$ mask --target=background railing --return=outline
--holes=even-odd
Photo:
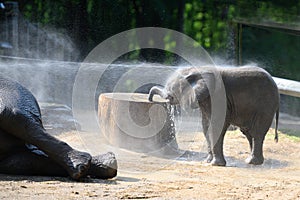
[[[273,77],[273,78],[277,85],[280,93],[281,94],[297,97],[299,97],[300,99],[300,82],[295,81],[281,78],[275,77]]]

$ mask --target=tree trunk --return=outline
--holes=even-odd
[[[166,153],[170,148],[175,150],[178,148],[175,136],[175,131],[173,118],[171,112],[171,106],[164,100],[155,96],[154,103],[147,100],[148,94],[128,93],[105,93],[100,95],[99,100],[98,112],[99,124],[101,128],[101,132],[104,136],[112,145],[138,152],[151,153],[162,150]]]

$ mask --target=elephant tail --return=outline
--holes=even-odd
[[[278,141],[278,131],[277,133],[278,129],[279,113],[279,109],[277,109],[276,113],[276,117],[275,121],[276,119],[275,124],[275,138],[274,139],[277,144]]]

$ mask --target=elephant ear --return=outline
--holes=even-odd
[[[214,91],[215,79],[214,73],[210,72],[204,72],[200,73],[196,72],[198,73],[193,73],[187,76],[186,79],[190,85],[192,89],[190,94],[188,95],[190,99],[189,102],[192,107],[193,108],[199,107],[198,106],[199,102],[201,102],[208,98],[210,96],[210,92],[212,92]]]

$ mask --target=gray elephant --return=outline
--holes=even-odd
[[[164,98],[169,100],[170,104],[188,105],[194,108],[200,107],[202,114],[202,124],[208,147],[208,153],[207,162],[217,166],[225,166],[226,164],[223,153],[223,144],[224,136],[229,125],[233,125],[238,126],[249,142],[251,150],[251,154],[246,160],[247,163],[257,165],[262,164],[264,160],[263,153],[263,141],[276,113],[276,117],[275,140],[278,141],[277,126],[278,128],[279,102],[279,95],[277,86],[270,75],[264,70],[258,67],[231,67],[225,68],[203,67],[197,68],[188,68],[180,69],[172,76],[168,80],[164,88],[154,86],[149,93],[149,100],[152,101],[153,95],[157,94]],[[224,109],[225,115],[224,123],[221,123],[220,128],[216,127],[220,118],[212,116],[212,110],[214,105],[212,102],[213,98],[218,98],[218,94],[222,93],[222,89],[224,92],[224,108],[219,107],[216,109]]]
[[[75,150],[66,143],[55,138],[47,133],[43,127],[39,105],[31,92],[18,83],[0,76],[0,173],[28,175],[70,176],[75,181],[87,175],[98,178],[111,178],[117,175],[117,162],[113,153],[109,152],[108,153],[93,157],[88,153]]]

